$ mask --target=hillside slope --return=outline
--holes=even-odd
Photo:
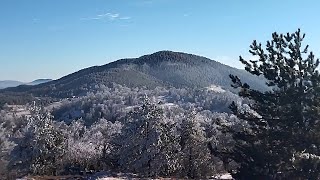
[[[63,97],[78,96],[93,88],[98,84],[103,84],[107,85],[111,83],[115,83],[131,87],[140,87],[144,86],[152,88],[159,86],[187,87],[191,88],[200,87],[207,87],[211,85],[215,85],[220,86],[224,89],[232,90],[230,83],[229,74],[238,75],[245,82],[249,83],[253,88],[264,89],[265,85],[263,79],[251,75],[243,70],[236,69],[207,58],[190,54],[168,51],[161,51],[155,53],[137,58],[123,59],[101,66],[96,66],[81,70],[61,78],[57,80],[34,86],[24,86],[24,85],[14,88],[10,88],[0,91],[1,92],[31,93],[35,96]]]

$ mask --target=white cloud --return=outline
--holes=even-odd
[[[127,16],[125,17],[121,17],[118,19],[124,20],[128,20],[132,18]]]
[[[93,17],[83,18],[80,19],[83,20],[111,20],[109,21],[118,20],[128,20],[132,18],[128,16],[120,16],[120,14],[118,13],[111,13],[107,12],[109,13],[99,14]]]
[[[118,18],[119,16],[119,14],[109,14],[109,16],[107,17],[114,19],[114,18]]]
[[[101,19],[106,18],[110,18],[108,19],[113,20],[120,17],[120,14],[116,13],[112,14],[114,13],[107,13],[103,14],[100,14],[96,16]]]

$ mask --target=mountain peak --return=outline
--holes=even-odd
[[[195,56],[197,55],[195,55],[182,52],[178,52],[166,50],[162,50],[164,51],[160,51],[147,55],[142,56],[139,58],[148,57],[158,57],[174,59],[182,59],[186,57]]]
[[[161,50],[163,51],[158,51],[151,54],[149,55],[154,56],[169,55],[170,57],[170,55],[174,56],[180,54],[181,55],[185,54],[185,55],[188,53],[180,52],[173,51],[167,50]],[[147,54],[146,56],[148,56]]]
[[[140,64],[145,64],[143,63],[152,64],[158,64],[162,62],[175,62],[192,63],[192,65],[195,61],[193,60],[199,60],[203,62],[206,61],[210,60],[204,57],[186,53],[181,52],[177,52],[165,50],[163,51],[159,51],[151,54],[145,55],[140,57],[135,60],[135,63]]]

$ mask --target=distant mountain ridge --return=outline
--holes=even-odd
[[[37,85],[51,81],[53,80],[51,79],[39,79],[35,80],[31,82],[27,83],[18,81],[8,80],[0,81],[0,89],[3,89],[12,87],[16,87],[22,85]]]
[[[0,81],[0,89],[2,89],[10,87],[15,87],[23,84],[23,82],[10,80],[2,80],[4,81]]]
[[[27,85],[37,85],[45,83],[52,81],[52,79],[38,79],[31,82],[25,84]]]
[[[36,96],[65,97],[76,96],[80,95],[95,87],[98,83],[107,85],[111,83],[115,83],[131,87],[146,87],[153,88],[159,86],[171,86],[180,88],[187,87],[187,88],[206,87],[213,85],[219,86],[225,89],[232,91],[231,82],[229,78],[229,74],[237,75],[245,82],[257,89],[265,89],[266,87],[263,79],[252,75],[243,70],[236,69],[213,60],[204,57],[186,53],[167,51],[160,51],[149,55],[145,55],[138,58],[121,59],[101,66],[93,66],[68,75],[56,80],[33,86],[21,86],[14,88],[10,88],[0,91],[1,92],[17,92],[30,93]]]

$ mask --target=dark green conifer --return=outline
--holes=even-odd
[[[240,60],[245,66],[245,70],[255,75],[265,77],[269,90],[264,92],[258,91],[251,88],[248,84],[244,83],[235,75],[230,75],[232,82],[232,86],[240,89],[239,95],[250,100],[251,111],[243,109],[234,103],[229,106],[232,112],[240,118],[245,124],[241,130],[227,128],[228,132],[232,133],[236,143],[234,149],[228,154],[230,158],[237,162],[239,166],[234,176],[237,179],[286,179],[290,178],[307,179],[315,179],[320,178],[319,174],[320,167],[312,163],[303,168],[297,166],[297,158],[294,158],[300,153],[310,153],[316,156],[320,155],[319,130],[319,110],[320,76],[317,70],[319,63],[312,52],[308,52],[308,46],[303,47],[302,43],[305,37],[299,30],[294,33],[281,34],[273,33],[271,41],[267,41],[266,48],[254,41],[250,47],[250,53],[254,56],[258,57],[258,60],[244,60],[240,55]]]

